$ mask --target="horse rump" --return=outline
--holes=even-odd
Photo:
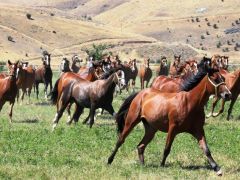
[[[125,117],[131,104],[133,100],[137,95],[140,92],[136,92],[136,93],[131,94],[123,103],[120,108],[116,115],[117,129],[118,133],[121,133],[123,131],[125,123]]]

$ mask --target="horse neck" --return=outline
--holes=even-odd
[[[209,98],[211,94],[214,94],[214,88],[210,88],[210,91],[207,87],[209,82],[207,74],[200,82],[198,85],[191,90],[190,90],[188,94],[189,98],[189,102],[194,104],[203,108],[206,103],[207,103]]]
[[[105,88],[106,90],[106,91],[114,89],[116,85],[114,81],[115,75],[116,74],[112,74],[105,82],[105,86],[103,86],[107,88]]]

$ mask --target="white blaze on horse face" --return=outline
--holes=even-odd
[[[19,68],[18,66],[16,73],[16,78],[18,78],[20,69]]]
[[[50,61],[49,63],[50,59],[49,61],[49,55],[45,55],[45,59],[46,65],[50,65]]]

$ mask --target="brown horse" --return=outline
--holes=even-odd
[[[160,76],[161,75],[168,76],[168,65],[167,60],[165,56],[163,56],[160,61],[160,62],[159,70],[158,68],[156,72],[157,74],[155,75]]]
[[[174,78],[163,76],[159,76],[154,79],[151,85],[151,87],[159,90],[162,92],[178,92],[181,90],[181,86],[184,81],[184,80],[189,78],[194,77],[194,73],[192,71],[188,71],[190,72],[184,74],[184,76],[181,76]],[[209,69],[210,69],[212,65],[211,63],[211,59],[206,57],[203,57],[203,58],[197,66],[198,66],[197,71],[196,70],[198,76],[202,77],[202,74],[207,73]]]
[[[181,55],[177,56],[178,55],[174,55],[174,60],[170,65],[169,75],[172,77],[174,77],[180,75],[182,71],[183,67],[181,63],[181,59],[180,61]]]
[[[48,51],[43,51],[43,56],[42,60],[43,64],[42,66],[36,69],[35,74],[35,85],[37,97],[38,100],[39,90],[39,83],[44,83],[45,87],[44,89],[45,95],[46,100],[47,98],[47,91],[49,83],[50,85],[50,93],[52,90],[52,76],[53,76],[50,63],[51,59],[50,56],[52,55],[47,52]]]
[[[119,61],[117,67],[121,67],[122,70],[124,74],[125,78],[126,90],[129,91],[130,83],[131,80],[131,85],[132,91],[135,91],[135,84],[136,78],[138,74],[138,70],[136,62],[136,59],[132,59],[134,60],[130,60],[128,64],[119,64]]]
[[[79,69],[80,71],[81,66],[80,65],[76,65],[81,62],[83,61],[80,59],[79,58],[77,55],[74,55],[72,58],[72,64],[71,68],[72,72],[78,73]]]
[[[81,78],[92,82],[98,79],[98,75],[97,75],[94,67],[81,67],[78,72],[78,73]]]
[[[23,101],[25,93],[27,93],[27,94],[29,98],[29,103],[30,101],[30,96],[33,85],[34,87],[35,77],[35,71],[32,66],[23,67],[22,63],[21,65],[20,63],[18,66],[17,72],[18,70],[18,78],[17,82],[18,90],[22,89],[22,91],[21,100]],[[19,94],[19,90],[17,96],[17,100],[18,102]]]
[[[216,171],[218,175],[222,175],[220,168],[212,157],[207,145],[203,126],[205,122],[204,106],[207,102],[210,95],[213,94],[217,94],[226,99],[230,98],[231,94],[219,73],[210,73],[202,79],[197,79],[201,82],[192,84],[189,81],[185,83],[182,89],[184,91],[177,93],[164,93],[152,88],[149,88],[141,91],[137,94],[135,94],[126,99],[120,108],[116,116],[117,125],[118,125],[119,136],[114,150],[108,159],[108,164],[111,164],[119,148],[124,142],[126,138],[137,124],[142,121],[145,129],[145,135],[137,147],[140,161],[143,165],[144,161],[144,151],[146,147],[154,137],[155,133],[159,130],[168,133],[162,161],[160,166],[164,166],[166,159],[170,152],[173,141],[177,134],[184,132],[189,133],[195,137],[199,143],[200,146],[207,157],[210,164],[214,171]]]
[[[151,70],[149,65],[150,61],[150,59],[146,59],[148,60],[144,60],[144,65],[141,65],[139,70],[139,74],[138,74],[140,78],[141,88],[142,89],[144,89],[144,83],[146,80],[146,88],[147,88],[149,83],[152,76],[152,70]]]
[[[67,58],[63,58],[61,63],[60,66],[60,73],[61,71],[60,76],[64,73],[66,72],[70,72],[71,71],[70,66],[70,62]]]
[[[15,98],[17,94],[17,86],[16,82],[18,77],[17,72],[17,67],[19,62],[15,63],[11,63],[8,59],[8,62],[9,76],[6,77],[2,79],[0,79],[0,88],[1,86],[0,93],[0,112],[5,102],[9,101],[11,106],[9,114],[10,120],[11,123],[12,121],[12,115],[13,107],[15,102]]]
[[[232,110],[235,103],[240,93],[240,70],[237,70],[231,73],[223,69],[220,69],[221,76],[222,75],[225,79],[225,81],[227,86],[231,92],[232,93],[232,97],[228,111],[227,120],[229,120],[230,119]],[[219,116],[224,110],[225,100],[222,100],[221,108],[218,113],[214,113],[215,106],[216,106],[219,100],[219,97],[217,96],[215,96],[213,101],[212,104],[211,113],[208,115],[206,116],[209,117],[211,116],[215,117]]]
[[[70,125],[72,121],[77,122],[79,118],[82,113],[84,108],[90,108],[89,116],[85,119],[83,123],[86,123],[89,119],[90,123],[90,129],[94,122],[94,118],[95,112],[97,108],[102,108],[109,112],[112,115],[114,115],[114,110],[112,106],[113,96],[114,91],[118,80],[116,73],[113,73],[108,79],[91,82],[80,78],[73,83],[62,84],[63,87],[60,98],[56,98],[56,96],[52,96],[52,101],[57,104],[57,112],[53,121],[53,129],[55,128],[64,111],[68,105],[74,102],[76,103],[76,108],[72,118],[68,122]],[[69,77],[77,76],[73,73],[69,72],[62,75],[63,76],[56,82],[53,93],[58,94],[58,88],[55,89],[55,87],[59,87],[57,83],[62,82]]]

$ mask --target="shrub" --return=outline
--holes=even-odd
[[[33,20],[31,14],[29,13],[26,14],[27,19],[32,20]]]
[[[217,24],[214,24],[213,27],[214,29],[218,29],[218,28]]]
[[[12,36],[9,36],[7,37],[8,41],[15,42]]]
[[[209,23],[208,21],[207,26],[211,26],[210,21]]]
[[[108,48],[108,46],[104,44],[101,44],[97,45],[93,44],[91,49],[86,49],[85,51],[88,55],[89,57],[93,57],[93,60],[101,60],[103,57],[104,56],[107,54],[102,52]]]
[[[222,45],[220,41],[216,44],[217,49],[218,47],[219,49]]]
[[[209,31],[206,31],[206,35],[210,35]]]
[[[54,16],[55,14],[54,13],[50,13],[50,16]]]
[[[204,35],[201,35],[201,39],[205,39]]]

